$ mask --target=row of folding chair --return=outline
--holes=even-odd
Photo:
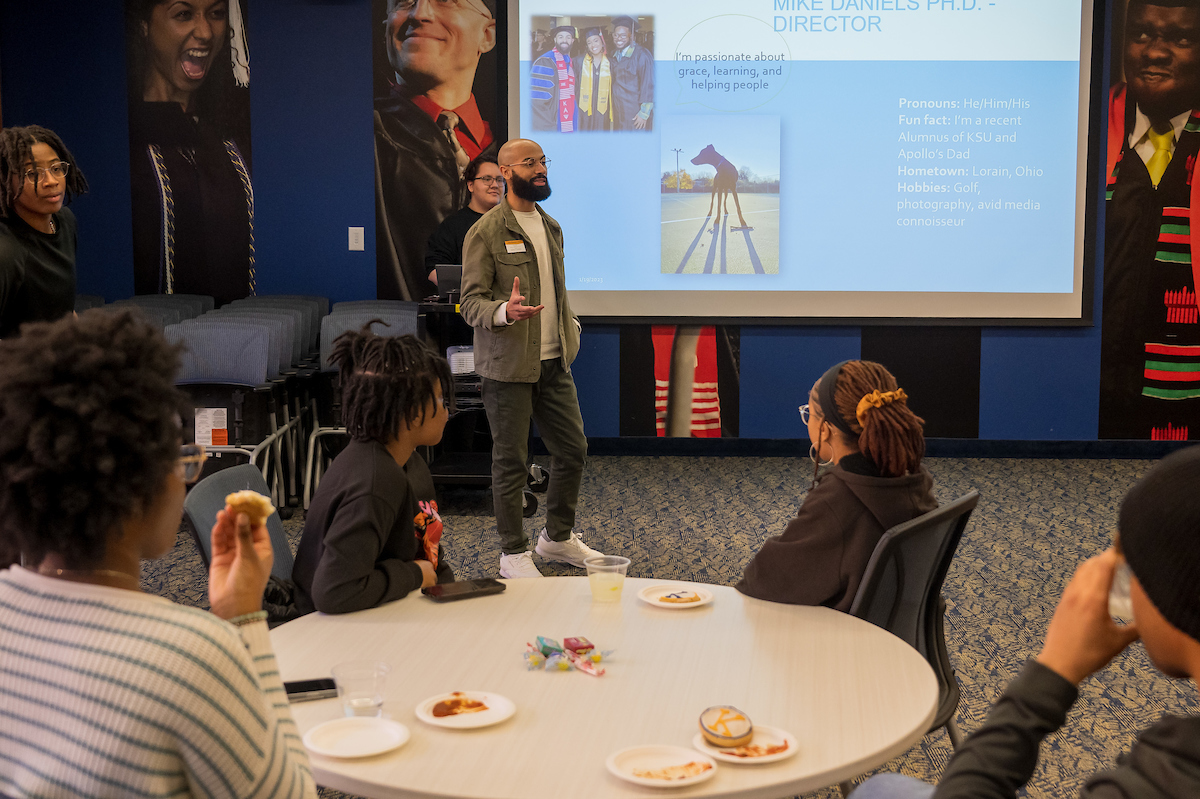
[[[135,305],[148,318],[164,319],[164,333],[170,341],[184,344],[179,382],[207,423],[206,408],[226,413],[225,434],[217,433],[208,448],[213,455],[235,459],[244,457],[260,469],[271,488],[273,501],[280,507],[298,503],[306,416],[310,415],[308,379],[316,372],[318,319],[329,303],[323,298],[295,296],[250,297],[215,309],[210,298],[199,299],[182,295],[138,296],[112,305]],[[183,317],[174,321],[172,314]]]
[[[263,472],[278,507],[301,503],[306,508],[333,450],[320,445],[323,438],[345,437],[340,415],[340,388],[329,358],[335,338],[347,331],[360,329],[369,324],[377,335],[419,334],[419,303],[372,300],[336,303],[331,309],[327,298],[303,295],[271,295],[243,298],[216,309],[210,296],[171,294],[167,295],[140,295],[111,303],[112,308],[134,306],[148,319],[161,327],[169,340],[184,344],[179,384],[191,397],[197,409],[225,409],[227,416],[227,439],[215,438],[209,450],[213,455],[246,458]]]

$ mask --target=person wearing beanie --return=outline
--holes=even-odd
[[[1035,771],[1040,741],[1063,725],[1082,682],[1140,637],[1154,665],[1170,678],[1200,680],[1200,496],[1200,446],[1169,455],[1129,490],[1120,509],[1117,540],[1112,548],[1082,563],[1066,588],[1050,624],[1040,654],[1026,666],[993,707],[986,723],[960,746],[937,787],[897,774],[880,775],[865,782],[850,799],[988,799],[1015,796]],[[1078,794],[1085,799],[1193,799],[1200,796],[1200,716],[1166,716],[1139,734],[1133,746],[1111,769],[1091,775]],[[1133,623],[1120,625],[1109,616],[1109,598],[1117,572],[1128,568]]]
[[[463,180],[467,167],[475,158],[495,159],[499,146],[490,127],[481,115],[472,89],[480,58],[496,46],[495,0],[464,0],[454,3],[431,3],[414,0],[387,0],[384,39],[392,74],[389,96],[377,100],[374,116],[377,260],[378,296],[382,299],[420,300],[432,291],[423,258],[426,242],[443,220],[467,204],[469,197]]]

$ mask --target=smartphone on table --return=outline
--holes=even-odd
[[[422,589],[422,593],[437,602],[446,602],[500,593],[506,590],[506,585],[493,578],[471,580],[437,584]]]
[[[284,685],[288,700],[293,703],[337,697],[336,685],[334,680],[328,678],[285,682]]]

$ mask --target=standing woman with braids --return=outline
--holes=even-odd
[[[447,362],[413,336],[381,337],[371,333],[368,327],[336,338],[330,360],[338,366],[342,395],[342,416],[352,441],[336,458],[318,486],[307,515],[294,566],[295,600],[299,612],[345,613],[369,608],[404,597],[412,590],[455,580],[439,543],[442,530],[429,469],[415,448],[439,443],[447,418],[453,382]]]
[[[76,288],[75,260],[77,240],[77,224],[74,214],[64,206],[76,195],[86,192],[88,185],[81,171],[72,166],[73,157],[56,133],[38,126],[0,129],[0,339],[15,335],[23,322],[52,321],[73,312]]]
[[[873,550],[886,530],[935,509],[938,504],[932,493],[932,478],[920,463],[924,452],[923,421],[907,407],[907,396],[883,365],[867,361],[845,361],[830,368],[811,388],[808,404],[799,409],[808,427],[813,463],[832,467],[815,481],[794,519],[781,535],[768,539],[748,565],[736,589],[749,596],[782,603],[824,606],[847,612],[852,603]]]

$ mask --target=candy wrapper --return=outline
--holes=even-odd
[[[600,663],[601,661],[609,659],[615,650],[609,650],[601,651],[593,648],[592,650],[583,654],[582,657],[594,663]]]
[[[524,654],[527,670],[535,670],[544,668],[546,661],[546,657],[531,644],[527,644],[527,649]]]
[[[595,661],[584,655],[581,655],[568,649],[565,653],[567,657],[578,670],[593,676],[601,676],[605,674],[606,670],[597,666]]]
[[[594,646],[586,637],[572,637],[564,639],[563,645],[565,650],[569,650],[582,655],[593,650]]]
[[[562,651],[552,651],[549,656],[543,654],[540,648],[528,643],[524,655],[527,670],[568,671],[575,668]]]
[[[537,642],[537,649],[547,658],[556,653],[561,654],[563,650],[562,646],[555,640],[542,636],[538,636],[536,640]]]
[[[537,645],[528,644],[523,656],[526,662],[527,670],[563,671],[578,670],[597,676],[603,675],[606,671],[595,666],[612,655],[613,650],[600,651],[584,639],[566,639],[573,642],[583,641],[586,645],[582,654],[569,647],[565,648],[559,647],[557,641],[539,636]]]

